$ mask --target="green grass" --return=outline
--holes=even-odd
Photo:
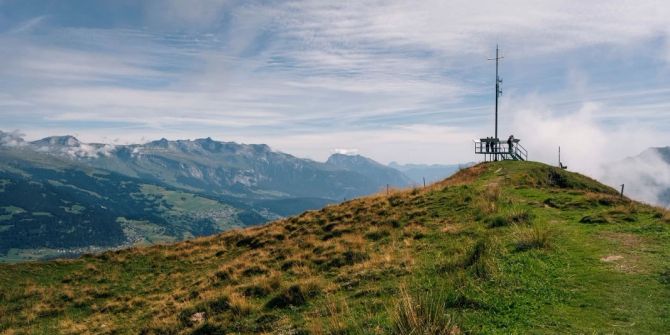
[[[402,191],[358,199],[259,227],[173,244],[111,252],[76,260],[0,265],[0,330],[33,333],[165,333],[188,334],[206,333],[385,334],[410,334],[413,328],[423,334],[493,334],[558,333],[581,334],[663,334],[670,326],[670,225],[666,211],[617,197],[616,191],[588,178],[534,162],[501,162],[475,166],[427,189]],[[157,200],[190,202],[175,195],[157,195]],[[583,220],[586,216],[604,218],[598,222]]]
[[[190,193],[174,190],[169,190],[159,186],[144,184],[141,188],[142,194],[134,195],[140,197],[147,197],[160,205],[161,210],[173,216],[191,216],[204,215],[214,220],[218,225],[221,230],[225,230],[244,226],[235,218],[236,210],[232,207],[212,199]]]
[[[166,234],[165,228],[147,221],[131,220],[121,217],[116,220],[121,224],[126,237],[135,244],[141,245],[142,244],[150,244],[171,242],[175,242],[176,237]]]

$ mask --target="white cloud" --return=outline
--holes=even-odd
[[[26,144],[23,138],[26,135],[17,130],[8,133],[6,132],[0,131],[0,146],[6,146],[11,147],[22,146]]]
[[[341,148],[337,148],[332,150],[332,153],[336,154],[349,155],[355,155],[359,154],[359,150],[354,148],[353,149]]]
[[[602,168],[603,172],[600,177],[618,190],[620,183],[624,185],[624,193],[628,196],[638,200],[657,205],[668,206],[668,198],[663,199],[661,195],[670,191],[670,170],[667,163],[656,151],[645,151],[640,157],[630,158]]]
[[[178,138],[218,136],[222,139],[268,144],[288,152],[321,159],[334,147],[352,147],[381,161],[457,163],[474,159],[470,140],[487,135],[490,126],[492,63],[485,61],[498,41],[507,57],[502,65],[516,71],[518,82],[505,82],[502,112],[516,110],[518,123],[505,126],[531,148],[531,156],[553,163],[557,145],[563,146],[567,163],[578,168],[584,158],[601,160],[635,153],[659,141],[627,136],[623,126],[638,117],[644,120],[632,130],[647,130],[649,120],[660,123],[669,121],[666,75],[627,85],[599,78],[578,60],[602,53],[611,62],[635,62],[644,56],[667,57],[661,40],[668,41],[670,6],[666,1],[439,1],[384,1],[350,2],[296,1],[287,2],[185,1],[170,0],[146,2],[146,25],[124,29],[64,28],[47,29],[48,20],[37,18],[17,24],[16,33],[0,35],[3,46],[0,73],[5,79],[0,85],[0,121],[10,127],[20,127],[36,138],[41,130],[55,135],[77,132],[98,140],[104,137],[129,141],[165,137]],[[617,145],[617,152],[594,158],[592,150],[609,147],[612,128],[626,144]],[[40,25],[43,32],[39,37],[28,34],[33,25]],[[552,84],[551,94],[536,87]]]
[[[562,162],[572,171],[584,173],[618,189],[620,184],[626,184],[626,194],[636,199],[654,203],[660,203],[658,196],[662,190],[670,189],[670,171],[667,164],[658,157],[650,155],[643,160],[623,160],[624,157],[636,156],[649,147],[664,146],[670,143],[670,134],[655,129],[646,124],[632,122],[607,126],[598,120],[600,114],[608,112],[600,105],[595,103],[585,103],[578,109],[570,113],[555,114],[538,98],[530,98],[521,103],[510,108],[514,111],[512,117],[503,125],[501,133],[505,136],[511,131],[529,151],[529,159],[554,165],[558,165],[558,147],[561,147]],[[654,183],[649,183],[650,176],[658,176]]]

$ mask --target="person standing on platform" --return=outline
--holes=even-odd
[[[514,136],[510,135],[507,142],[508,144],[508,148],[510,155],[513,151]]]

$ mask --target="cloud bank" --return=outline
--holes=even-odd
[[[670,134],[659,128],[640,123],[630,122],[623,124],[608,124],[599,119],[603,106],[596,103],[585,103],[578,109],[570,113],[555,114],[538,100],[531,98],[516,106],[513,121],[506,123],[504,130],[514,130],[515,136],[522,139],[521,143],[529,150],[529,159],[558,166],[558,147],[561,146],[561,161],[571,170],[586,174],[619,190],[621,183],[625,185],[625,194],[632,198],[654,204],[663,205],[668,203],[660,196],[670,189],[670,164],[653,150],[646,150],[642,155],[642,150],[652,147],[665,146],[670,142]]]

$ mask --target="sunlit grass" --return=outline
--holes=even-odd
[[[414,334],[413,329],[425,334],[490,333],[651,333],[670,328],[670,321],[662,315],[670,306],[667,259],[670,255],[670,234],[667,211],[617,198],[616,192],[584,177],[534,163],[503,162],[479,165],[459,172],[453,178],[422,188],[384,192],[257,227],[166,245],[136,248],[87,256],[77,260],[0,266],[0,333],[88,333],[205,334],[209,333],[272,334]],[[600,224],[580,223],[585,216],[607,218]]]

